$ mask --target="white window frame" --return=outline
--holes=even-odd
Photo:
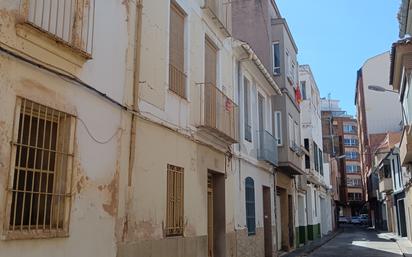
[[[276,75],[280,75],[281,73],[281,61],[280,50],[280,46],[279,42],[273,42],[272,44],[272,48],[273,56],[272,54],[273,68],[273,74]],[[275,50],[275,46],[277,46],[278,50],[278,54],[279,54],[278,58],[279,62],[279,66],[276,66],[276,54],[275,56],[276,51]]]
[[[294,139],[294,122],[292,117],[289,113],[288,118],[288,125],[289,143],[289,147],[291,148],[293,147]]]
[[[283,146],[282,128],[282,113],[279,111],[275,111],[274,113],[275,119],[274,117],[275,125],[275,137],[277,141],[278,145],[279,146]]]

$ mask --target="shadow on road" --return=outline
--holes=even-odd
[[[364,227],[347,224],[340,226],[343,228],[343,232],[330,241],[307,256],[316,257],[399,257],[403,255],[396,242],[380,237],[375,230]]]

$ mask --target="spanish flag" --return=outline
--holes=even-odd
[[[295,99],[298,104],[299,106],[302,100],[301,93],[299,85],[297,85],[295,89]]]

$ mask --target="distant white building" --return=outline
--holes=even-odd
[[[364,111],[364,118],[366,123],[367,134],[373,134],[397,131],[401,131],[402,121],[402,113],[398,95],[390,92],[378,92],[368,89],[369,86],[379,86],[391,91],[393,87],[389,85],[390,55],[389,51],[367,59],[359,71],[357,87],[364,87],[362,89],[358,88],[356,90],[357,94],[361,94],[355,99],[359,99],[354,103],[358,106],[358,109]],[[358,116],[362,116],[359,113]]]
[[[329,172],[328,166],[324,164],[322,134],[321,111],[321,102],[319,90],[309,65],[299,65],[299,71],[300,88],[302,97],[301,108],[301,126],[302,144],[304,147],[304,152],[303,166],[307,175],[300,176],[298,183],[300,187],[297,196],[298,219],[297,223],[300,233],[307,229],[308,238],[305,240],[313,240],[327,233],[332,230],[331,207],[331,198],[329,192],[330,182],[325,179],[330,179]],[[338,107],[338,103],[332,102],[330,104],[337,107],[335,111],[341,111]],[[304,238],[301,238],[300,243],[304,243]]]

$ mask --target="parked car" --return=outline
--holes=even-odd
[[[347,217],[343,216],[339,216],[338,222],[340,223],[344,223],[345,224],[349,223],[349,219]]]
[[[351,223],[356,225],[360,225],[361,224],[361,220],[360,216],[352,216],[351,219]]]
[[[360,217],[361,224],[366,225],[367,225],[369,221],[368,214],[361,214]]]

